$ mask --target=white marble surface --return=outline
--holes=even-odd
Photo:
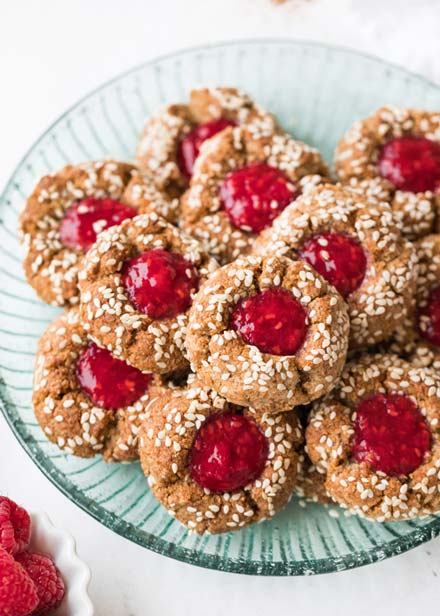
[[[78,0],[68,3],[55,0],[0,2],[0,73],[2,80],[0,103],[0,187],[4,184],[21,156],[34,140],[67,106],[108,78],[143,60],[187,46],[230,39],[261,37],[291,37],[322,41],[359,49],[401,64],[440,82],[440,0],[293,0],[277,7],[266,0]],[[332,614],[366,616],[371,614],[408,615],[439,610],[440,540],[436,540],[404,555],[358,570],[312,578],[282,579],[247,577],[202,570],[161,557],[128,542],[100,525],[65,498],[36,468],[0,418],[0,490],[33,509],[46,509],[56,524],[66,528],[77,538],[80,554],[93,568],[91,592],[98,616],[190,616],[206,615],[254,616],[287,612],[300,615]]]

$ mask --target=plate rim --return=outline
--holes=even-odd
[[[7,388],[0,369],[0,406],[5,420],[20,445],[46,478],[72,502],[100,523],[117,534],[155,552],[179,561],[209,569],[225,572],[267,576],[292,576],[327,573],[351,569],[377,562],[407,551],[440,535],[440,518],[434,519],[422,528],[416,528],[410,535],[394,539],[387,544],[374,546],[370,549],[353,552],[344,556],[272,563],[251,560],[241,561],[237,559],[202,553],[164,541],[159,537],[138,529],[103,508],[81,492],[51,461],[33,446],[26,428],[22,424],[18,411],[14,403],[8,399]],[[79,98],[54,120],[34,141],[19,160],[0,194],[0,207],[2,206],[24,162],[45,137],[74,110],[96,93],[133,73],[166,60],[213,49],[247,45],[284,45],[296,47],[305,46],[360,57],[402,73],[440,92],[440,85],[433,81],[396,63],[385,61],[375,55],[345,47],[305,39],[259,37],[255,38],[237,39],[187,47],[163,54],[135,65],[100,84]]]

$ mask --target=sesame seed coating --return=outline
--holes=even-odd
[[[339,382],[329,397],[314,404],[306,431],[307,450],[313,463],[326,474],[325,487],[332,498],[343,506],[362,516],[376,519],[380,522],[412,518],[440,511],[440,379],[433,370],[417,367],[391,354],[363,355],[363,357],[347,364]],[[355,410],[359,402],[365,397],[377,393],[396,393],[408,396],[414,401],[427,421],[432,436],[430,452],[421,465],[408,475],[390,476],[374,469],[366,462],[359,463],[354,460],[351,453],[354,430]]]
[[[69,165],[54,174],[44,176],[39,182],[27,201],[19,221],[21,240],[25,249],[24,268],[27,280],[43,300],[52,304],[61,306],[78,303],[78,291],[77,278],[84,252],[65,247],[60,238],[60,225],[66,210],[77,201],[91,197],[100,198],[107,197],[117,200],[123,200],[124,190],[131,178],[134,167],[130,164],[107,160],[83,163],[75,166]]]
[[[256,104],[243,92],[234,88],[218,87],[220,88],[205,88],[191,91],[189,104],[173,104],[148,119],[145,126],[137,147],[137,160],[140,168],[149,173],[153,173],[159,186],[167,191],[170,195],[177,196],[186,188],[188,181],[179,167],[177,157],[178,146],[185,136],[199,124],[222,118],[228,119],[240,126],[245,125],[255,134],[270,134],[278,129],[274,117]]]
[[[35,415],[48,439],[64,451],[82,457],[92,457],[99,453],[108,461],[129,462],[138,459],[138,432],[148,405],[157,396],[161,396],[167,389],[165,382],[158,377],[154,378],[146,393],[130,406],[114,410],[106,409],[96,406],[90,398],[81,388],[76,375],[76,365],[80,354],[91,341],[80,323],[78,309],[73,307],[52,322],[40,339],[35,363],[33,401]]]
[[[269,257],[249,256],[242,257],[218,270],[201,286],[190,311],[186,343],[188,356],[194,370],[205,385],[213,388],[232,403],[254,407],[272,413],[288,410],[295,406],[308,403],[327,393],[332,387],[342,371],[347,349],[348,329],[348,319],[345,303],[336,290],[325,282],[308,264],[283,257]],[[304,344],[294,356],[281,356],[262,353],[254,346],[247,345],[229,323],[231,310],[239,300],[271,287],[279,287],[291,292],[308,312],[308,331]]]
[[[350,349],[366,347],[390,338],[408,314],[412,300],[417,272],[417,256],[413,245],[402,237],[395,223],[389,206],[385,202],[367,200],[351,189],[337,185],[325,184],[309,190],[283,211],[275,220],[271,228],[263,232],[253,245],[254,254],[276,254],[295,259],[306,241],[316,235],[326,232],[347,234],[357,239],[367,255],[367,269],[364,279],[358,289],[349,295],[347,299],[350,322]]]
[[[209,253],[216,257],[222,265],[249,251],[254,235],[250,232],[235,227],[223,210],[219,193],[221,183],[229,173],[252,163],[261,162],[281,170],[290,182],[298,184],[298,188],[303,189],[299,181],[306,176],[305,185],[321,181],[327,175],[328,170],[318,151],[284,133],[256,136],[246,127],[229,127],[203,144],[198,158],[190,185],[181,202],[182,214],[181,227],[198,239]]]
[[[295,492],[298,497],[308,502],[318,503],[324,505],[334,504],[333,500],[329,495],[326,489],[325,484],[326,475],[324,471],[313,464],[308,456],[306,449],[302,448],[299,454],[299,462],[297,479],[295,487]]]
[[[101,233],[96,243],[88,252],[79,273],[79,281],[81,296],[81,319],[90,336],[98,345],[106,348],[118,357],[142,371],[162,374],[185,370],[188,365],[185,356],[184,342],[188,317],[186,312],[171,318],[156,320],[141,312],[131,303],[121,280],[121,270],[125,262],[145,251],[160,248],[181,254],[196,268],[202,282],[217,266],[216,262],[203,252],[197,242],[181,233],[178,229],[153,213],[141,215]]]
[[[340,142],[335,152],[335,164],[339,179],[344,182],[352,178],[362,180],[379,178],[378,161],[381,148],[384,144],[393,138],[411,135],[422,136],[440,143],[440,113],[389,106],[384,106],[369,117],[356,122],[347,132]],[[392,184],[381,178],[383,188],[389,192],[389,200],[396,219],[404,234],[411,239],[415,239],[439,229],[440,195],[438,190],[434,195],[430,190],[419,194],[395,189]]]
[[[241,489],[228,493],[215,492],[202,488],[191,479],[189,474],[188,457],[196,435],[205,420],[213,413],[228,409],[228,402],[212,390],[202,385],[198,379],[191,375],[187,385],[179,390],[171,391],[150,405],[141,428],[139,449],[142,467],[152,491],[173,517],[196,533],[215,533],[232,531],[273,516],[287,503],[292,494],[297,474],[298,456],[297,451],[303,439],[301,426],[295,413],[291,412],[274,416],[246,408],[233,408],[236,412],[244,414],[255,421],[267,438],[269,451],[264,470],[255,481]]]
[[[414,366],[430,368],[434,370],[435,372],[440,373],[440,349],[432,346],[424,342],[420,341],[411,346],[411,353],[405,356],[406,359],[411,362]]]
[[[419,366],[432,367],[436,369],[440,368],[440,348],[430,344],[420,335],[417,324],[417,311],[426,305],[431,291],[440,284],[440,235],[432,234],[421,239],[414,245],[418,259],[417,275],[415,292],[412,298],[411,307],[403,324],[395,333],[389,345],[389,350]]]
[[[124,202],[137,208],[140,213],[144,214],[155,213],[169,222],[173,224],[177,224],[180,212],[179,200],[177,196],[170,194],[164,190],[159,188],[154,177],[151,173],[134,172],[132,178],[128,184],[124,193],[123,198]]]

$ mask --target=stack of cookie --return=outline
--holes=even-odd
[[[136,165],[109,160],[70,166],[41,180],[30,197],[20,220],[27,279],[44,301],[68,308],[41,337],[36,360],[33,399],[36,417],[48,438],[69,454],[87,457],[101,453],[106,461],[129,462],[139,458],[152,491],[172,515],[196,533],[231,531],[276,515],[294,493],[320,503],[336,502],[356,513],[383,521],[425,515],[440,510],[440,234],[440,114],[384,107],[349,130],[336,150],[336,184],[317,150],[286,135],[273,116],[233,87],[192,91],[189,104],[174,104],[148,120],[138,145]]]

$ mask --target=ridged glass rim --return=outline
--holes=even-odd
[[[155,552],[182,562],[202,567],[226,572],[270,576],[288,576],[316,574],[347,570],[376,562],[407,551],[440,535],[440,518],[433,520],[422,528],[415,528],[412,533],[368,550],[360,550],[341,557],[332,557],[289,562],[279,562],[241,561],[227,557],[201,553],[169,543],[149,533],[135,528],[104,509],[82,493],[33,443],[33,438],[21,421],[16,406],[9,398],[2,374],[0,369],[0,403],[4,417],[21,446],[42,472],[68,499],[105,526],[121,536]],[[2,206],[11,187],[28,157],[57,125],[91,96],[133,73],[166,60],[180,58],[188,54],[236,46],[273,45],[288,45],[294,47],[310,47],[360,57],[416,80],[440,92],[440,85],[414,72],[408,70],[396,64],[384,61],[370,54],[339,46],[334,46],[307,40],[283,38],[251,38],[195,46],[158,56],[133,67],[104,82],[80,98],[64,112],[36,139],[23,156],[17,165],[0,196],[0,206]]]

